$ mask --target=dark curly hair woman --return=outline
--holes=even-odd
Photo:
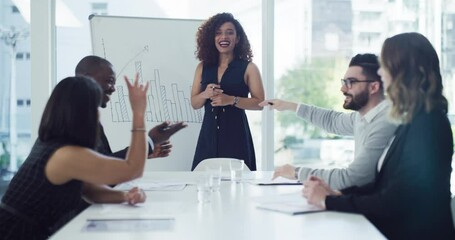
[[[243,160],[250,170],[256,170],[256,163],[253,143],[245,110],[263,110],[258,104],[264,100],[264,91],[259,69],[252,61],[253,54],[247,37],[240,23],[229,13],[220,13],[213,16],[201,25],[197,33],[197,48],[196,52],[197,58],[201,61],[196,68],[192,90],[191,104],[195,110],[205,106],[205,113],[192,166],[193,170],[203,159],[222,157],[236,158]]]

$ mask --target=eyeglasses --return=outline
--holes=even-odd
[[[352,88],[352,84],[360,82],[366,82],[370,83],[371,82],[375,82],[379,80],[359,80],[355,78],[348,78],[346,79],[341,79],[341,82],[342,86],[346,86],[349,90],[350,89]]]

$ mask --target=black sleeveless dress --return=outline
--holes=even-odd
[[[209,99],[204,104],[205,112],[204,117],[200,132],[193,162],[192,166],[192,170],[196,167],[198,163],[207,158],[222,157],[229,157],[243,160],[250,170],[256,170],[256,164],[254,147],[247,117],[244,110],[230,105],[221,107],[212,107]],[[244,98],[248,97],[249,89],[244,80],[244,75],[249,62],[240,60],[233,60],[229,65],[222,77],[220,85],[225,94]],[[201,86],[204,90],[209,83],[217,83],[217,72],[218,66],[209,66],[203,65]]]
[[[60,227],[74,217],[77,212],[77,207],[80,203],[81,199],[82,181],[73,180],[63,185],[54,185],[47,180],[44,171],[45,166],[51,155],[59,148],[66,144],[59,141],[43,142],[37,140],[34,145],[29,156],[27,158],[11,181],[7,190],[2,199],[2,204],[0,208],[0,239],[46,239]]]

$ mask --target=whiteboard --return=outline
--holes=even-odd
[[[123,79],[125,75],[132,79],[137,71],[141,82],[148,81],[150,85],[149,90],[146,115],[146,122],[148,129],[166,120],[173,122],[180,121],[185,121],[189,125],[171,137],[172,151],[170,157],[151,159],[147,160],[146,170],[173,171],[183,171],[190,170],[203,117],[203,109],[194,110],[191,106],[191,88],[195,69],[198,63],[194,53],[196,49],[196,34],[198,27],[202,24],[201,20],[150,18],[107,16],[101,16],[91,15],[90,20],[93,54],[105,58],[112,63],[117,76],[116,89],[106,107],[101,112],[101,120],[113,151],[117,151],[129,145],[131,136],[131,108],[129,103],[128,92]]]

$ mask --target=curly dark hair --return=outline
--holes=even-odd
[[[248,39],[240,23],[235,19],[231,13],[220,13],[213,16],[206,21],[199,27],[196,35],[197,39],[197,49],[195,52],[195,54],[200,61],[207,65],[217,65],[219,60],[219,53],[215,45],[214,40],[216,31],[220,28],[221,25],[227,22],[231,22],[235,27],[237,35],[239,41],[236,45],[234,49],[234,59],[238,59],[242,60],[251,61],[253,56],[250,44]]]

